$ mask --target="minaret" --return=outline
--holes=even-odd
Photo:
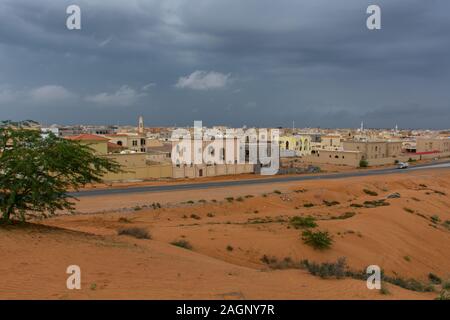
[[[139,134],[144,134],[144,121],[143,116],[139,116],[138,131]]]
[[[363,132],[364,130],[364,123],[362,120],[361,125],[360,131]]]

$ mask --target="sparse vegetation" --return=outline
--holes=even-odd
[[[412,259],[408,256],[405,256],[403,257],[405,261],[410,262],[411,260]]]
[[[236,198],[236,201],[241,202],[245,201],[244,200],[244,198],[243,197],[240,197]]]
[[[182,248],[190,250],[192,250],[193,247],[192,246],[187,240],[181,239],[183,240],[176,240],[170,243],[173,245]]]
[[[125,235],[134,237],[138,239],[151,239],[151,236],[147,230],[143,228],[133,227],[129,228],[120,228],[118,231],[118,235]]]
[[[374,191],[367,189],[363,189],[363,192],[368,195],[373,196],[378,196],[378,193]]]
[[[190,217],[191,218],[196,220],[200,220],[202,218],[196,214],[191,214]]]
[[[403,210],[409,213],[414,213],[414,210],[406,207],[402,208],[405,209]]]
[[[303,205],[305,208],[309,208],[314,207],[314,204],[312,203],[306,203]]]
[[[380,294],[385,295],[389,295],[390,293],[389,289],[384,285],[382,285],[380,290]]]
[[[327,206],[333,206],[341,204],[337,201],[331,201],[323,200],[323,203]]]
[[[235,249],[230,245],[229,244],[226,248],[226,250],[231,252],[232,251]]]
[[[131,220],[125,217],[120,217],[118,220],[118,222],[123,223],[131,223]]]
[[[229,202],[233,202],[234,201],[234,197],[226,197],[225,200],[227,200]]]
[[[282,192],[278,190],[274,190],[273,193],[277,194],[281,194]]]
[[[307,270],[313,275],[318,276],[325,279],[330,278],[334,278],[341,279],[345,277],[347,269],[346,259],[342,257],[337,260],[337,261],[332,263],[328,262],[322,263],[317,263],[306,260],[301,261],[301,267]]]
[[[364,205],[354,203],[350,205],[350,207],[357,208],[362,208],[363,206]]]
[[[305,244],[312,246],[314,249],[321,250],[327,249],[331,247],[333,241],[332,238],[327,231],[315,231],[307,230],[302,233],[302,238]]]
[[[295,229],[306,228],[313,228],[317,227],[317,223],[315,222],[315,218],[310,216],[306,217],[295,216],[290,219],[290,225],[292,225]]]
[[[334,220],[338,220],[336,219],[342,220],[350,218],[354,216],[355,216],[356,213],[354,212],[345,212],[345,213],[339,216],[333,217],[330,219]]]
[[[365,201],[364,203],[364,207],[367,208],[373,208],[383,206],[389,206],[390,204],[388,201],[387,203],[385,199],[379,199],[381,200]]]
[[[215,216],[214,213],[207,213],[207,217],[210,217],[211,218]]]
[[[442,279],[433,273],[429,273],[428,275],[428,279],[429,279],[431,283],[436,284],[440,284],[442,283]]]
[[[439,223],[440,221],[440,220],[439,216],[435,215],[432,215],[434,216],[430,216],[432,217],[430,218],[433,223]]]

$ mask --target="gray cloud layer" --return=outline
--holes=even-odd
[[[65,26],[66,9],[73,1],[39,0],[3,0],[0,4],[0,119],[34,119],[47,123],[134,123],[138,114],[144,114],[148,125],[186,125],[197,119],[213,124],[272,126],[290,126],[293,119],[298,126],[356,127],[362,119],[371,127],[422,127],[449,128],[450,37],[449,1],[445,0],[380,0],[376,3],[382,7],[382,30],[370,31],[365,27],[366,9],[373,1],[359,0],[326,1],[322,0],[133,0],[81,0],[76,2],[82,9],[82,31],[68,31]]]

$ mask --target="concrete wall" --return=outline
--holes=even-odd
[[[173,178],[192,178],[209,177],[225,175],[230,175],[246,173],[254,173],[254,165],[250,164],[231,164],[229,165],[213,165],[209,166],[201,165],[187,166],[173,167]]]

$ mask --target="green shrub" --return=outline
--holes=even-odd
[[[360,168],[364,168],[368,167],[369,164],[367,160],[362,159],[361,161],[360,159],[359,166]]]
[[[125,235],[134,237],[138,239],[151,239],[151,236],[146,229],[136,227],[132,227],[130,228],[120,228],[118,231],[118,235]]]
[[[315,218],[310,216],[306,217],[295,216],[290,219],[290,223],[293,227],[297,229],[304,228],[313,228],[317,227],[317,223],[315,222]]]
[[[322,250],[327,249],[331,247],[333,241],[331,237],[327,231],[316,231],[316,232],[309,230],[307,230],[302,233],[302,238],[305,244],[312,246],[315,249]]]

